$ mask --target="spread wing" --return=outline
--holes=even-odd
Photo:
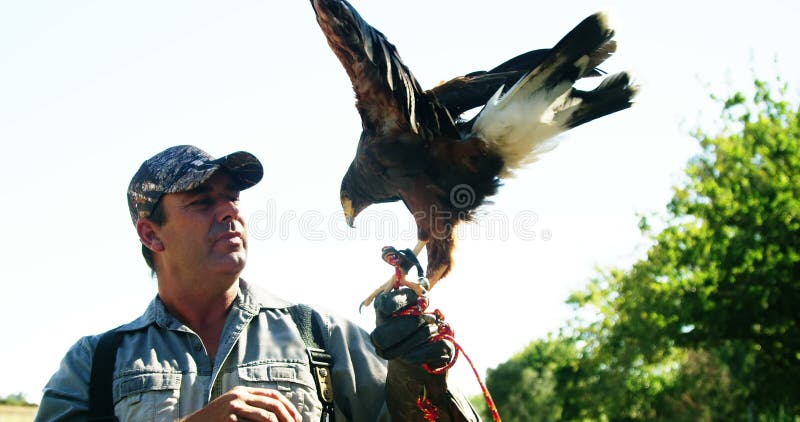
[[[477,71],[454,78],[435,87],[430,90],[449,111],[452,116],[458,116],[464,112],[473,108],[485,105],[491,96],[503,85],[506,91],[523,76],[541,62],[547,54],[550,49],[542,49],[527,52],[513,58],[488,71]]]
[[[429,90],[448,111],[453,116],[457,118],[464,112],[474,108],[484,106],[495,93],[503,86],[503,94],[514,85],[520,79],[542,63],[549,53],[551,49],[539,49],[526,52],[510,59],[488,71],[477,71],[451,79]],[[591,61],[586,73],[582,77],[600,76],[605,73],[595,67],[610,56],[616,48],[616,44],[612,41],[589,57]],[[457,125],[463,133],[469,133],[474,122],[474,118],[469,121],[458,121]]]
[[[364,21],[355,9],[346,0],[311,0],[318,22],[331,48],[342,64],[351,80],[357,101],[356,106],[361,117],[364,130],[373,137],[378,138],[406,133],[413,133],[429,139],[440,133],[456,134],[455,127],[447,111],[435,98],[421,89],[417,81],[399,57],[395,47],[381,33]]]

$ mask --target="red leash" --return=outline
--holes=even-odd
[[[431,312],[426,312],[429,304],[427,297],[421,296],[418,300],[417,305],[396,313],[397,316],[407,315],[432,317],[437,325],[437,334],[428,341],[432,342],[447,340],[455,346],[455,353],[451,360],[441,368],[433,368],[423,363],[423,368],[431,374],[442,374],[454,366],[459,354],[463,354],[470,366],[481,388],[485,401],[494,421],[501,422],[501,418],[490,393],[481,378],[474,364],[462,347],[455,339],[453,329],[445,320],[444,314],[438,309]],[[393,248],[385,247],[383,253],[384,260],[395,268],[395,282],[393,288],[398,290],[405,281],[405,277],[402,267],[402,259],[399,253]],[[428,400],[424,392],[417,398],[417,406],[422,413],[425,420],[433,422],[438,420],[440,410]],[[416,261],[416,257],[406,249],[403,253],[406,258]],[[414,262],[420,272],[421,268],[418,262]]]

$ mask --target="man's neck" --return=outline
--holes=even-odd
[[[169,312],[200,336],[211,359],[215,356],[227,315],[237,295],[239,287],[238,276],[228,280],[218,280],[214,281],[208,279],[191,281],[185,280],[175,280],[159,275],[158,285],[160,298]]]

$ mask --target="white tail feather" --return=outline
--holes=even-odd
[[[581,101],[568,95],[571,90],[572,81],[565,81],[547,90],[537,85],[538,81],[526,77],[521,80],[504,95],[500,95],[502,88],[489,100],[473,125],[473,136],[479,137],[488,143],[503,158],[505,165],[499,176],[508,177],[513,175],[513,171],[538,160],[540,155],[553,149],[558,144],[553,138],[568,129],[564,124],[569,120],[569,116]]]
[[[516,83],[503,95],[501,87],[487,103],[474,122],[471,135],[485,141],[493,151],[502,157],[505,165],[498,175],[502,178],[512,176],[514,171],[538,159],[540,155],[553,149],[557,143],[553,138],[571,128],[603,116],[629,107],[631,98],[635,93],[635,88],[629,85],[628,75],[611,76],[590,93],[572,88],[577,79],[590,75],[590,70],[610,56],[617,47],[612,39],[613,31],[608,25],[608,17],[600,12],[585,19],[562,39],[548,54],[544,60]]]

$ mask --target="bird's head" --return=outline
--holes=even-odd
[[[340,200],[345,219],[349,227],[353,228],[355,219],[358,214],[370,204],[361,194],[362,186],[355,180],[356,174],[356,170],[353,163],[348,170],[342,180],[340,192]]]
[[[358,192],[348,188],[343,179],[342,187],[340,191],[340,199],[345,219],[349,227],[354,228],[354,220],[360,213],[372,203],[359,196]]]
[[[355,217],[359,214],[361,210],[356,207],[348,192],[343,189],[340,193],[341,197],[340,197],[342,208],[344,213],[345,219],[349,227],[354,228],[354,221]]]
[[[357,160],[353,160],[342,180],[340,192],[340,199],[345,218],[350,227],[354,227],[353,223],[356,217],[365,209],[371,205],[402,200],[397,191],[382,177],[378,174],[365,174],[364,169],[360,167]]]

